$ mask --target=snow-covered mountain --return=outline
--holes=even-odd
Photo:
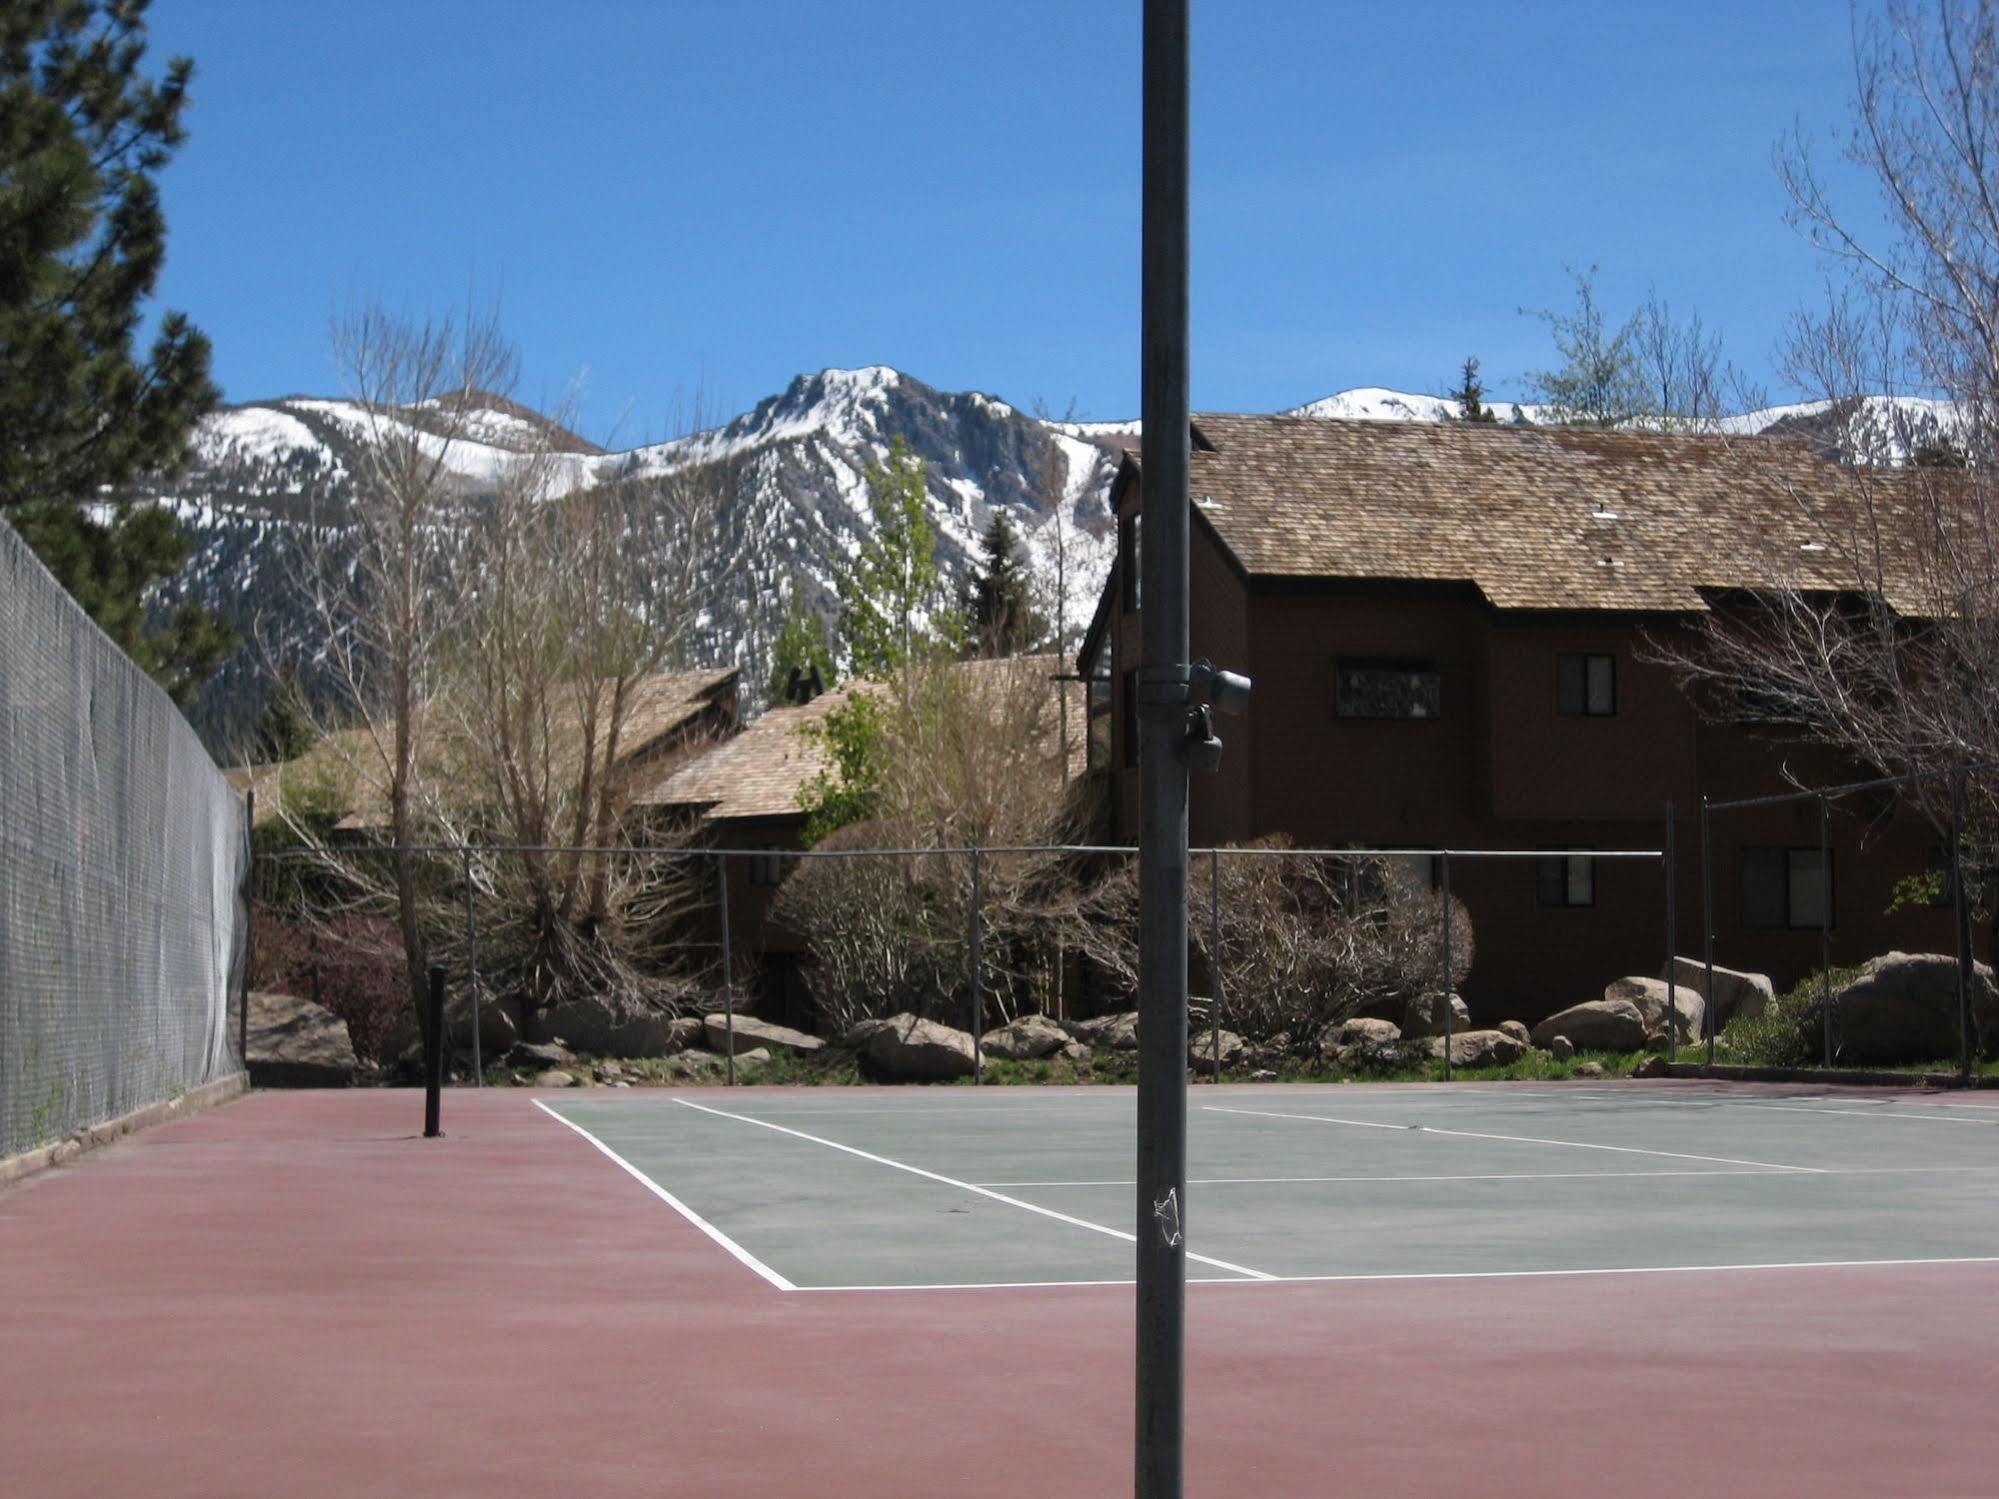
[[[1925,446],[1949,442],[1962,449],[1963,416],[1949,401],[1909,396],[1870,396],[1836,402],[1825,400],[1774,406],[1723,417],[1713,427],[1729,435],[1790,435],[1802,438],[1838,461],[1901,464]],[[1441,422],[1457,419],[1457,403],[1450,397],[1404,392],[1378,387],[1351,388],[1288,410],[1284,415],[1332,419]],[[1486,403],[1501,422],[1520,421],[1538,423],[1549,419],[1546,406],[1490,399]]]
[[[995,508],[1010,513],[1042,576],[1052,579],[1061,553],[1067,621],[1072,639],[1088,621],[1109,566],[1113,540],[1103,500],[1117,464],[1117,443],[1072,424],[1045,423],[981,392],[942,392],[893,369],[877,366],[799,376],[783,391],[716,429],[620,452],[605,452],[529,410],[494,396],[478,399],[467,436],[444,445],[435,415],[418,406],[394,415],[439,449],[468,497],[490,492],[509,465],[538,448],[555,454],[554,494],[696,469],[710,472],[724,491],[721,526],[757,541],[755,565],[710,600],[706,654],[716,661],[739,660],[766,622],[769,601],[793,579],[829,609],[836,566],[854,553],[871,524],[865,474],[900,436],[923,461],[942,568],[953,587],[964,576]],[[293,586],[295,549],[341,525],[370,418],[351,401],[291,396],[223,409],[201,423],[186,472],[138,493],[177,512],[194,547],[187,569],[163,591],[162,606],[194,597],[222,611],[244,631],[279,645],[304,638],[304,611]],[[261,655],[247,647],[228,662],[190,714],[214,747],[233,750],[261,707]]]

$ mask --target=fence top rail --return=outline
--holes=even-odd
[[[316,846],[294,845],[257,851],[259,859],[301,856],[341,859],[365,855],[424,854],[460,856],[485,853],[518,854],[614,855],[707,860],[780,857],[789,859],[1052,854],[1091,855],[1136,855],[1136,847],[1125,845],[1060,844],[847,849],[709,848],[624,845],[545,845],[462,843],[457,844]],[[1664,850],[1573,848],[1497,849],[1442,848],[1324,848],[1191,846],[1188,857],[1299,857],[1334,859],[1445,858],[1450,860],[1584,858],[1622,860],[1663,860]]]
[[[1725,811],[1814,800],[1829,800],[1866,791],[1947,778],[1962,774],[1975,774],[1999,771],[1999,762],[1985,761],[1932,770],[1911,772],[1824,787],[1720,801],[1702,801],[1709,812]]]

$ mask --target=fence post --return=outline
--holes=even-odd
[[[1832,1009],[1830,939],[1832,920],[1833,886],[1829,837],[1829,800],[1821,795],[1818,799],[1821,894],[1822,1032],[1823,1064],[1828,1070],[1833,1066],[1834,1050]]]
[[[1713,1066],[1715,1058],[1717,1024],[1714,1000],[1713,914],[1711,821],[1709,799],[1703,792],[1700,803],[1699,832],[1701,867],[1703,960],[1705,991],[1704,1029],[1707,1037],[1707,1065]]]
[[[1966,773],[1961,764],[1952,774],[1952,805],[1951,870],[1957,963],[1956,985],[1960,1019],[1961,1073],[1967,1078],[1972,1074],[1974,1051],[1973,1025],[1969,1002],[1972,968],[1972,956],[1968,900],[1963,855],[1966,814]]]
[[[240,992],[238,1037],[239,1043],[239,1061],[247,1079],[248,1071],[248,1040],[251,982],[251,967],[254,957],[254,912],[256,896],[255,791],[253,786],[246,793],[246,822],[245,826],[246,856],[244,879],[244,953]]]
[[[1663,866],[1665,885],[1666,980],[1668,991],[1667,1029],[1669,1062],[1677,1062],[1677,1037],[1678,1021],[1677,998],[1676,805],[1670,798],[1666,804]],[[1703,1003],[1703,1021],[1705,1025],[1707,1005]]]
[[[1443,1053],[1445,1082],[1451,1081],[1453,1074],[1451,1052],[1454,1012],[1454,991],[1452,957],[1452,907],[1449,850],[1443,850],[1440,855],[1442,903],[1442,930],[1444,1039],[1445,1045]]]
[[[726,1047],[726,1084],[733,1087],[736,1083],[735,1039],[732,973],[732,959],[726,853],[717,851],[716,855]]]
[[[968,952],[970,985],[971,1026],[975,1084],[983,1082],[983,1057],[981,1037],[983,1026],[982,961],[982,908],[981,850],[974,846],[971,851],[971,901]]]
[[[471,851],[469,845],[462,848],[462,868],[464,884],[464,901],[468,948],[468,994],[470,1006],[474,1087],[483,1087],[483,1074],[478,965],[478,935],[474,902]]]
[[[1220,1044],[1223,997],[1221,965],[1221,920],[1220,916],[1219,847],[1211,848],[1211,911],[1210,915],[1211,935],[1210,977],[1211,997],[1211,1032],[1210,1045],[1213,1082],[1218,1085],[1221,1081]]]
[[[431,965],[428,974],[428,1011],[425,1041],[425,1115],[424,1138],[436,1138],[442,1135],[440,1120],[444,1059],[444,1002],[445,984],[444,969],[439,965]]]

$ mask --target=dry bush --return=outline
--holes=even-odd
[[[1363,855],[1323,857],[1291,853],[1288,839],[1274,835],[1222,852],[1220,864],[1221,942],[1217,964],[1213,938],[1211,878],[1206,856],[1196,855],[1189,883],[1190,956],[1212,976],[1220,969],[1224,1026],[1260,1042],[1285,1034],[1307,1046],[1326,1025],[1349,1017],[1364,1005],[1400,1002],[1443,987],[1442,897],[1393,860]],[[1100,891],[1088,930],[1090,958],[1128,995],[1136,994],[1137,870],[1127,865]],[[1469,971],[1475,946],[1472,924],[1461,902],[1452,901],[1452,968],[1454,984]]]

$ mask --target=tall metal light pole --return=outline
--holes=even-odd
[[[1140,742],[1139,1078],[1137,1092],[1137,1326],[1135,1491],[1139,1499],[1179,1499],[1183,1491],[1187,992],[1188,772],[1185,754],[1190,709],[1188,544],[1190,463],[1188,345],[1189,0],[1145,0],[1143,42],[1142,393],[1140,577],[1142,639],[1138,678]]]

